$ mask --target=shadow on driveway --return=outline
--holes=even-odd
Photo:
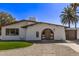
[[[66,40],[36,40],[34,41],[30,41],[30,42],[39,44],[39,43],[43,44],[50,43],[67,43]]]
[[[79,40],[38,40],[32,41],[32,40],[28,42],[30,42],[39,44],[39,43],[43,44],[50,43],[74,43],[79,44]]]
[[[79,45],[79,40],[67,40],[68,43],[74,43]]]

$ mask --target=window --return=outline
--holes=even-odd
[[[39,32],[37,30],[36,35],[36,37],[39,37]]]
[[[1,28],[0,30],[0,36],[1,34]]]
[[[6,35],[15,36],[15,35],[19,35],[19,29],[17,28],[12,29],[14,28],[10,29],[6,29]]]

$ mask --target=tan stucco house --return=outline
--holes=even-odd
[[[22,21],[17,21],[10,24],[5,25],[1,27],[0,35],[0,39],[3,40],[66,40],[67,38],[68,33],[66,36],[66,31],[68,30],[72,30],[70,29],[66,29],[66,27],[61,25],[52,24],[43,22],[39,22],[28,20],[20,20]],[[76,34],[77,37],[78,39],[79,37],[78,38],[79,35],[78,36]],[[79,31],[78,32],[77,34],[79,34]]]

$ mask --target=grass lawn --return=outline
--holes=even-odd
[[[32,45],[32,43],[31,42],[21,41],[1,41],[0,44],[0,50],[5,50],[17,48],[27,47]]]

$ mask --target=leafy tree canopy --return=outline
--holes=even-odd
[[[0,26],[8,24],[15,21],[15,18],[12,17],[12,15],[5,12],[0,12]]]

